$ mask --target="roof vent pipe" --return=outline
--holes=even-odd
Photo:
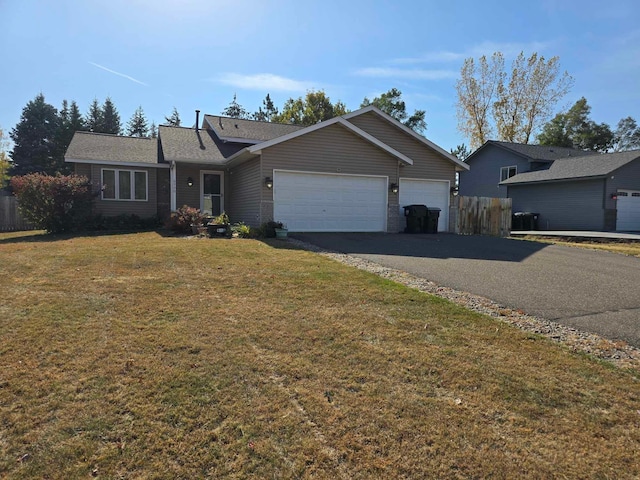
[[[197,132],[199,128],[199,118],[200,110],[196,109],[195,111],[196,115],[196,123],[195,128]]]

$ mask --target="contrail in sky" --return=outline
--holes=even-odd
[[[132,77],[128,75],[115,71],[103,66],[93,62],[87,62],[94,66],[116,75],[120,76],[136,83],[140,84],[144,86],[148,86],[149,85]]]

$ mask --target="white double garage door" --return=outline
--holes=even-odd
[[[630,190],[618,190],[617,195],[617,220],[616,229],[619,231],[640,231],[640,191]]]
[[[274,219],[286,223],[291,232],[382,232],[387,230],[389,177],[375,176],[315,173],[275,170],[273,178]],[[438,231],[446,231],[448,225],[449,181],[401,179],[399,184],[400,230],[404,228],[404,212],[401,206],[413,204],[425,204],[429,208],[441,208]]]

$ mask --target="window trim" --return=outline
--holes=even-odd
[[[507,180],[512,177],[516,175],[517,175],[517,165],[513,165],[509,166],[505,166],[501,167],[500,172],[500,182]],[[507,174],[506,178],[503,178],[503,171],[505,171],[506,169]],[[509,175],[509,173],[511,169],[515,170],[513,175]]]
[[[149,180],[148,171],[144,170],[110,168],[101,168],[101,185],[105,185],[104,180],[104,171],[113,171],[115,178],[114,192],[115,198],[105,198],[104,193],[104,187],[101,192],[101,200],[106,201],[133,202],[149,202]],[[120,172],[129,172],[130,180],[130,192],[131,198],[120,198],[120,187],[119,182]],[[136,173],[143,173],[145,176],[145,199],[135,199],[135,181]]]

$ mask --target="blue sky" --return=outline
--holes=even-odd
[[[101,102],[110,95],[125,124],[140,104],[151,122],[162,123],[175,105],[185,125],[193,124],[195,109],[214,114],[220,113],[236,92],[240,105],[255,112],[268,92],[280,108],[287,98],[303,96],[308,89],[324,89],[333,101],[341,100],[354,111],[365,96],[371,98],[393,87],[400,89],[409,109],[425,109],[428,128],[424,135],[447,150],[466,140],[457,130],[455,83],[464,59],[500,51],[510,60],[520,52],[560,57],[561,67],[575,78],[575,85],[557,109],[564,109],[584,95],[592,107],[592,119],[615,126],[622,117],[632,116],[640,122],[640,3],[635,0],[539,0],[531,2],[503,1],[456,1],[262,0],[118,0],[98,1],[0,0],[0,38],[2,65],[0,72],[0,127],[7,133],[15,126],[26,103],[41,91],[48,102],[59,108],[63,99],[76,100],[84,114],[95,97]]]

